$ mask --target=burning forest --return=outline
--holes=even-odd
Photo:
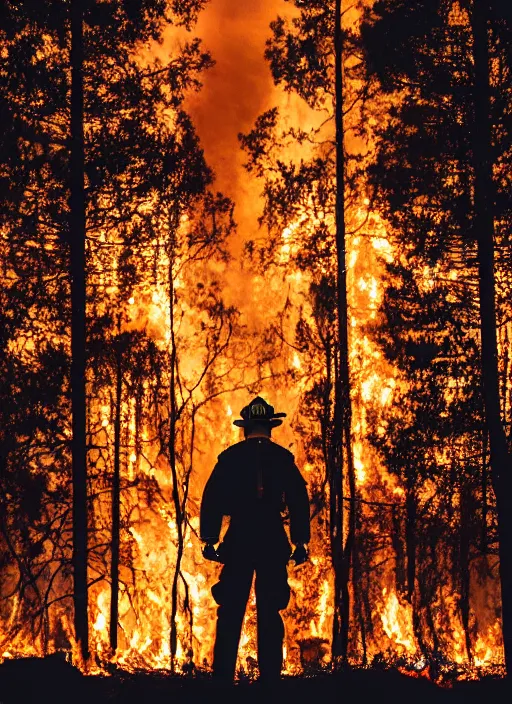
[[[507,0],[308,0],[259,0],[249,5],[231,0],[41,0],[0,3],[1,99],[0,201],[1,261],[0,669],[16,659],[60,653],[83,673],[140,672],[207,677],[212,668],[217,606],[210,593],[222,567],[202,557],[200,510],[204,488],[220,453],[245,437],[233,422],[252,397],[261,395],[288,417],[272,438],[291,452],[306,482],[312,516],[308,561],[287,571],[292,594],[284,616],[283,675],[300,679],[351,668],[391,668],[440,683],[507,675],[512,670],[512,311],[511,177],[512,11]],[[237,659],[237,680],[258,676],[256,603],[253,589],[245,614]]]

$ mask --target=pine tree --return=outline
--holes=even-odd
[[[32,338],[34,364],[43,377],[59,359],[58,351],[68,354],[71,330],[71,356],[56,369],[66,370],[55,403],[61,403],[67,386],[73,399],[74,551],[76,636],[87,658],[87,588],[110,572],[116,582],[120,528],[118,476],[123,429],[114,438],[113,532],[111,566],[104,565],[99,548],[87,548],[87,514],[92,532],[97,533],[94,505],[97,501],[95,463],[88,452],[92,444],[97,387],[91,364],[91,342],[106,350],[117,335],[113,307],[123,312],[129,285],[133,287],[143,270],[132,269],[135,252],[141,253],[156,225],[150,206],[164,203],[180,217],[201,202],[208,202],[208,217],[218,218],[219,228],[213,231],[198,217],[196,226],[216,244],[226,234],[220,223],[229,206],[223,199],[204,195],[211,178],[190,122],[181,107],[186,91],[199,87],[198,74],[212,63],[197,39],[180,46],[166,64],[144,57],[143,46],[159,40],[167,23],[192,26],[202,2],[85,2],[60,5],[42,2],[21,8],[15,3],[2,4],[4,60],[2,67],[2,110],[8,129],[2,147],[1,174],[6,191],[1,214],[4,227],[3,264],[11,282],[6,290],[6,315],[13,319],[20,278],[24,278],[24,306],[31,319],[39,317],[38,334]],[[45,433],[47,455],[61,461],[62,474],[57,480],[64,502],[70,485],[65,480],[68,463],[58,444],[71,433],[60,407],[54,435]],[[28,370],[13,346],[14,328],[9,327],[5,338],[6,369],[16,375],[12,382],[22,385]],[[51,588],[59,590],[56,602],[66,597],[65,588],[52,576],[39,572],[39,584],[47,590],[42,612],[52,600]],[[63,545],[58,559],[51,562],[57,573],[68,574],[69,545]],[[122,359],[116,368],[117,410],[123,399]],[[112,601],[111,645],[116,649],[115,597]],[[6,437],[8,455],[16,461],[16,449]],[[87,583],[87,565],[94,565],[92,582]],[[9,423],[17,422],[17,411],[11,405]],[[132,343],[141,348],[141,341],[131,337]],[[96,315],[104,322],[98,329]]]
[[[508,497],[509,454],[510,438],[506,436],[503,424],[508,423],[509,407],[505,399],[510,385],[506,346],[497,347],[497,330],[508,327],[509,259],[507,227],[510,220],[510,200],[508,182],[510,123],[508,112],[510,89],[510,15],[501,3],[470,2],[458,3],[447,1],[408,3],[388,0],[376,3],[368,12],[364,33],[367,64],[371,75],[378,78],[384,91],[396,97],[388,120],[377,128],[378,150],[372,178],[377,196],[376,202],[400,240],[407,262],[399,278],[412,277],[420,286],[430,279],[444,281],[434,288],[446,291],[442,307],[444,317],[452,319],[465,370],[452,363],[443,370],[441,361],[451,343],[439,344],[440,334],[430,335],[438,302],[431,301],[427,312],[418,307],[409,313],[411,329],[419,325],[419,344],[435,344],[427,364],[442,371],[441,385],[448,383],[450,374],[481,385],[486,434],[489,439],[491,474],[497,505],[506,669],[511,670],[510,620],[511,591],[509,550],[510,536]],[[463,441],[461,451],[469,456],[476,446],[479,457],[478,470],[485,486],[485,437],[483,442]],[[474,439],[479,434],[480,402],[477,398],[475,423],[468,430]],[[487,500],[481,495],[483,520],[487,522]],[[454,404],[449,411],[455,421],[461,406]],[[468,519],[468,512],[461,503],[461,520]],[[470,473],[467,479],[473,493],[476,488]],[[471,461],[467,463],[467,472],[474,472]],[[462,429],[450,431],[465,437]]]
[[[69,228],[71,295],[71,367],[70,378],[72,405],[72,460],[73,482],[73,589],[75,634],[81,648],[83,659],[87,660],[89,655],[87,587],[87,460],[86,437],[86,219],[85,174],[84,105],[84,72],[83,11],[82,2],[71,2],[71,48],[70,52],[71,74],[70,161],[70,224]]]

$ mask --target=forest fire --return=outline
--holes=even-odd
[[[358,2],[336,20],[343,3],[268,1],[242,11],[230,0],[203,2],[167,3],[169,16],[142,8],[134,15],[99,1],[79,17],[84,43],[72,79],[67,74],[77,40],[57,17],[11,17],[2,58],[22,62],[34,83],[21,103],[5,67],[1,72],[17,152],[2,164],[1,178],[13,183],[1,215],[3,373],[11,390],[3,391],[0,548],[0,661],[61,651],[84,673],[159,671],[188,675],[211,672],[217,609],[211,593],[222,566],[203,558],[199,517],[202,492],[221,451],[244,438],[233,422],[250,395],[261,394],[287,411],[288,422],[274,432],[274,440],[292,451],[309,488],[312,531],[308,562],[287,569],[293,594],[285,612],[284,675],[304,676],[330,672],[347,663],[354,667],[390,667],[440,683],[505,672],[507,574],[502,562],[508,527],[504,472],[495,463],[510,456],[512,406],[509,213],[504,170],[511,157],[505,146],[493,167],[499,193],[495,215],[495,305],[497,419],[485,362],[482,270],[476,195],[469,164],[454,162],[470,148],[457,129],[472,113],[443,72],[444,54],[412,79],[391,47],[384,27],[401,9],[391,0]],[[76,195],[63,173],[77,156],[66,155],[77,132],[68,126],[79,73],[82,87],[84,301],[84,438],[85,624],[77,621],[78,595],[76,329]],[[476,0],[466,10],[455,0],[437,8],[436,23],[416,9],[427,52],[438,33],[474,51]],[[430,139],[440,151],[442,128],[450,129],[456,155],[438,153],[435,168],[415,111],[452,102],[454,112]],[[244,621],[236,666],[239,679],[258,675],[256,603],[253,587]],[[490,50],[492,100],[510,90],[507,64],[497,39]],[[236,36],[247,12],[254,14],[253,47],[238,36],[224,51],[216,45],[219,20]],[[212,95],[232,81],[242,107],[227,119]],[[451,46],[457,80],[470,82],[473,75]],[[237,136],[237,155],[228,163],[218,146]],[[488,30],[500,37],[512,24],[508,14]],[[390,56],[384,78],[375,59],[383,45]],[[33,51],[24,44],[32,25],[37,29]],[[106,64],[101,82],[91,67],[101,60]],[[241,83],[241,60],[247,61],[248,86]],[[496,117],[496,142],[508,129]],[[421,113],[428,131],[435,118]],[[435,173],[435,187],[421,181]]]

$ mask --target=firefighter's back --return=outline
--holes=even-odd
[[[226,547],[238,545],[265,545],[270,549],[289,551],[290,547],[283,524],[282,512],[285,507],[285,497],[287,482],[287,475],[293,465],[293,456],[286,449],[266,438],[252,437],[230,447],[218,459],[222,464],[226,494],[225,513],[230,516],[230,525],[225,539]]]

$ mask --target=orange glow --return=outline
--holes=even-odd
[[[324,378],[325,350],[319,342],[310,290],[314,277],[295,263],[307,239],[322,225],[332,236],[334,213],[316,209],[305,199],[296,218],[277,232],[276,261],[262,273],[243,258],[243,243],[268,237],[256,224],[263,208],[257,180],[246,174],[235,134],[251,128],[256,115],[276,104],[282,109],[279,130],[316,127],[324,120],[296,96],[275,87],[261,56],[269,24],[280,8],[274,2],[249,4],[223,0],[202,13],[197,30],[219,55],[218,65],[204,79],[204,92],[189,96],[186,106],[194,119],[208,160],[216,171],[217,186],[235,201],[238,230],[227,245],[232,259],[189,257],[195,212],[181,213],[173,224],[152,214],[156,206],[150,198],[140,208],[151,220],[150,235],[138,255],[144,264],[145,277],[129,288],[122,280],[117,232],[100,230],[90,242],[91,287],[101,288],[104,296],[88,314],[99,317],[115,309],[116,321],[108,342],[118,343],[101,372],[91,368],[87,379],[91,526],[89,573],[90,662],[83,663],[73,633],[71,601],[59,598],[69,589],[69,579],[60,573],[52,586],[48,620],[48,644],[22,630],[6,643],[0,659],[43,654],[69,644],[72,662],[90,674],[104,672],[109,661],[127,670],[169,670],[171,658],[172,583],[177,575],[176,670],[181,673],[211,668],[217,608],[210,593],[222,567],[203,559],[199,537],[199,507],[203,488],[220,452],[244,436],[232,423],[254,389],[287,414],[286,422],[272,433],[275,440],[292,451],[313,496],[317,497],[309,562],[300,567],[288,567],[293,596],[284,614],[286,633],[284,655],[286,675],[329,669],[334,607],[334,579],[329,540],[322,419],[313,401]],[[351,449],[355,480],[354,496],[344,485],[344,529],[347,536],[351,510],[357,511],[356,547],[367,562],[351,565],[351,621],[372,624],[363,648],[356,626],[350,635],[349,662],[357,664],[377,658],[414,663],[413,672],[428,672],[425,649],[436,650],[432,633],[426,632],[424,644],[418,636],[415,584],[408,585],[407,562],[417,547],[407,543],[412,500],[418,516],[430,509],[442,488],[430,477],[414,488],[398,473],[387,471],[385,456],[376,450],[375,436],[385,441],[394,422],[402,421],[406,432],[408,384],[380,347],[374,334],[388,285],[384,266],[405,256],[395,245],[384,221],[361,188],[347,210],[347,265],[349,348],[352,414]],[[444,656],[468,677],[503,664],[501,622],[495,617],[499,591],[494,575],[482,586],[482,574],[491,571],[487,557],[469,567],[471,649],[465,641],[458,584],[435,584],[431,617]],[[110,651],[112,480],[117,460],[121,484],[118,646],[116,653]],[[252,677],[256,671],[256,615],[253,589],[243,625],[237,669]],[[460,284],[458,271],[424,265],[419,286],[430,293],[441,277]],[[20,337],[7,346],[22,361],[35,347],[34,339]],[[450,378],[442,392],[447,403],[453,402],[467,378]],[[235,110],[234,91],[239,97],[239,115],[210,110],[220,96],[232,96],[226,110]],[[449,464],[451,455],[468,449],[447,447],[435,451],[436,469]],[[18,596],[10,598],[6,633],[19,616]],[[178,30],[172,28],[154,52],[170,52]],[[218,26],[221,19],[233,41],[219,47]],[[318,266],[319,275],[328,275],[333,265],[329,252]],[[314,333],[296,342],[298,321]],[[254,20],[254,33],[243,41],[237,35]],[[461,497],[454,488],[451,509],[460,511]],[[438,554],[431,549],[445,570],[451,556]],[[303,157],[300,147],[286,146],[296,159]],[[174,461],[172,466],[170,427],[174,425]],[[172,388],[177,411],[170,423]],[[227,324],[230,305],[238,311]],[[51,459],[37,458],[42,466],[51,466]],[[232,70],[230,86],[222,70]],[[374,556],[368,546],[379,545]]]

